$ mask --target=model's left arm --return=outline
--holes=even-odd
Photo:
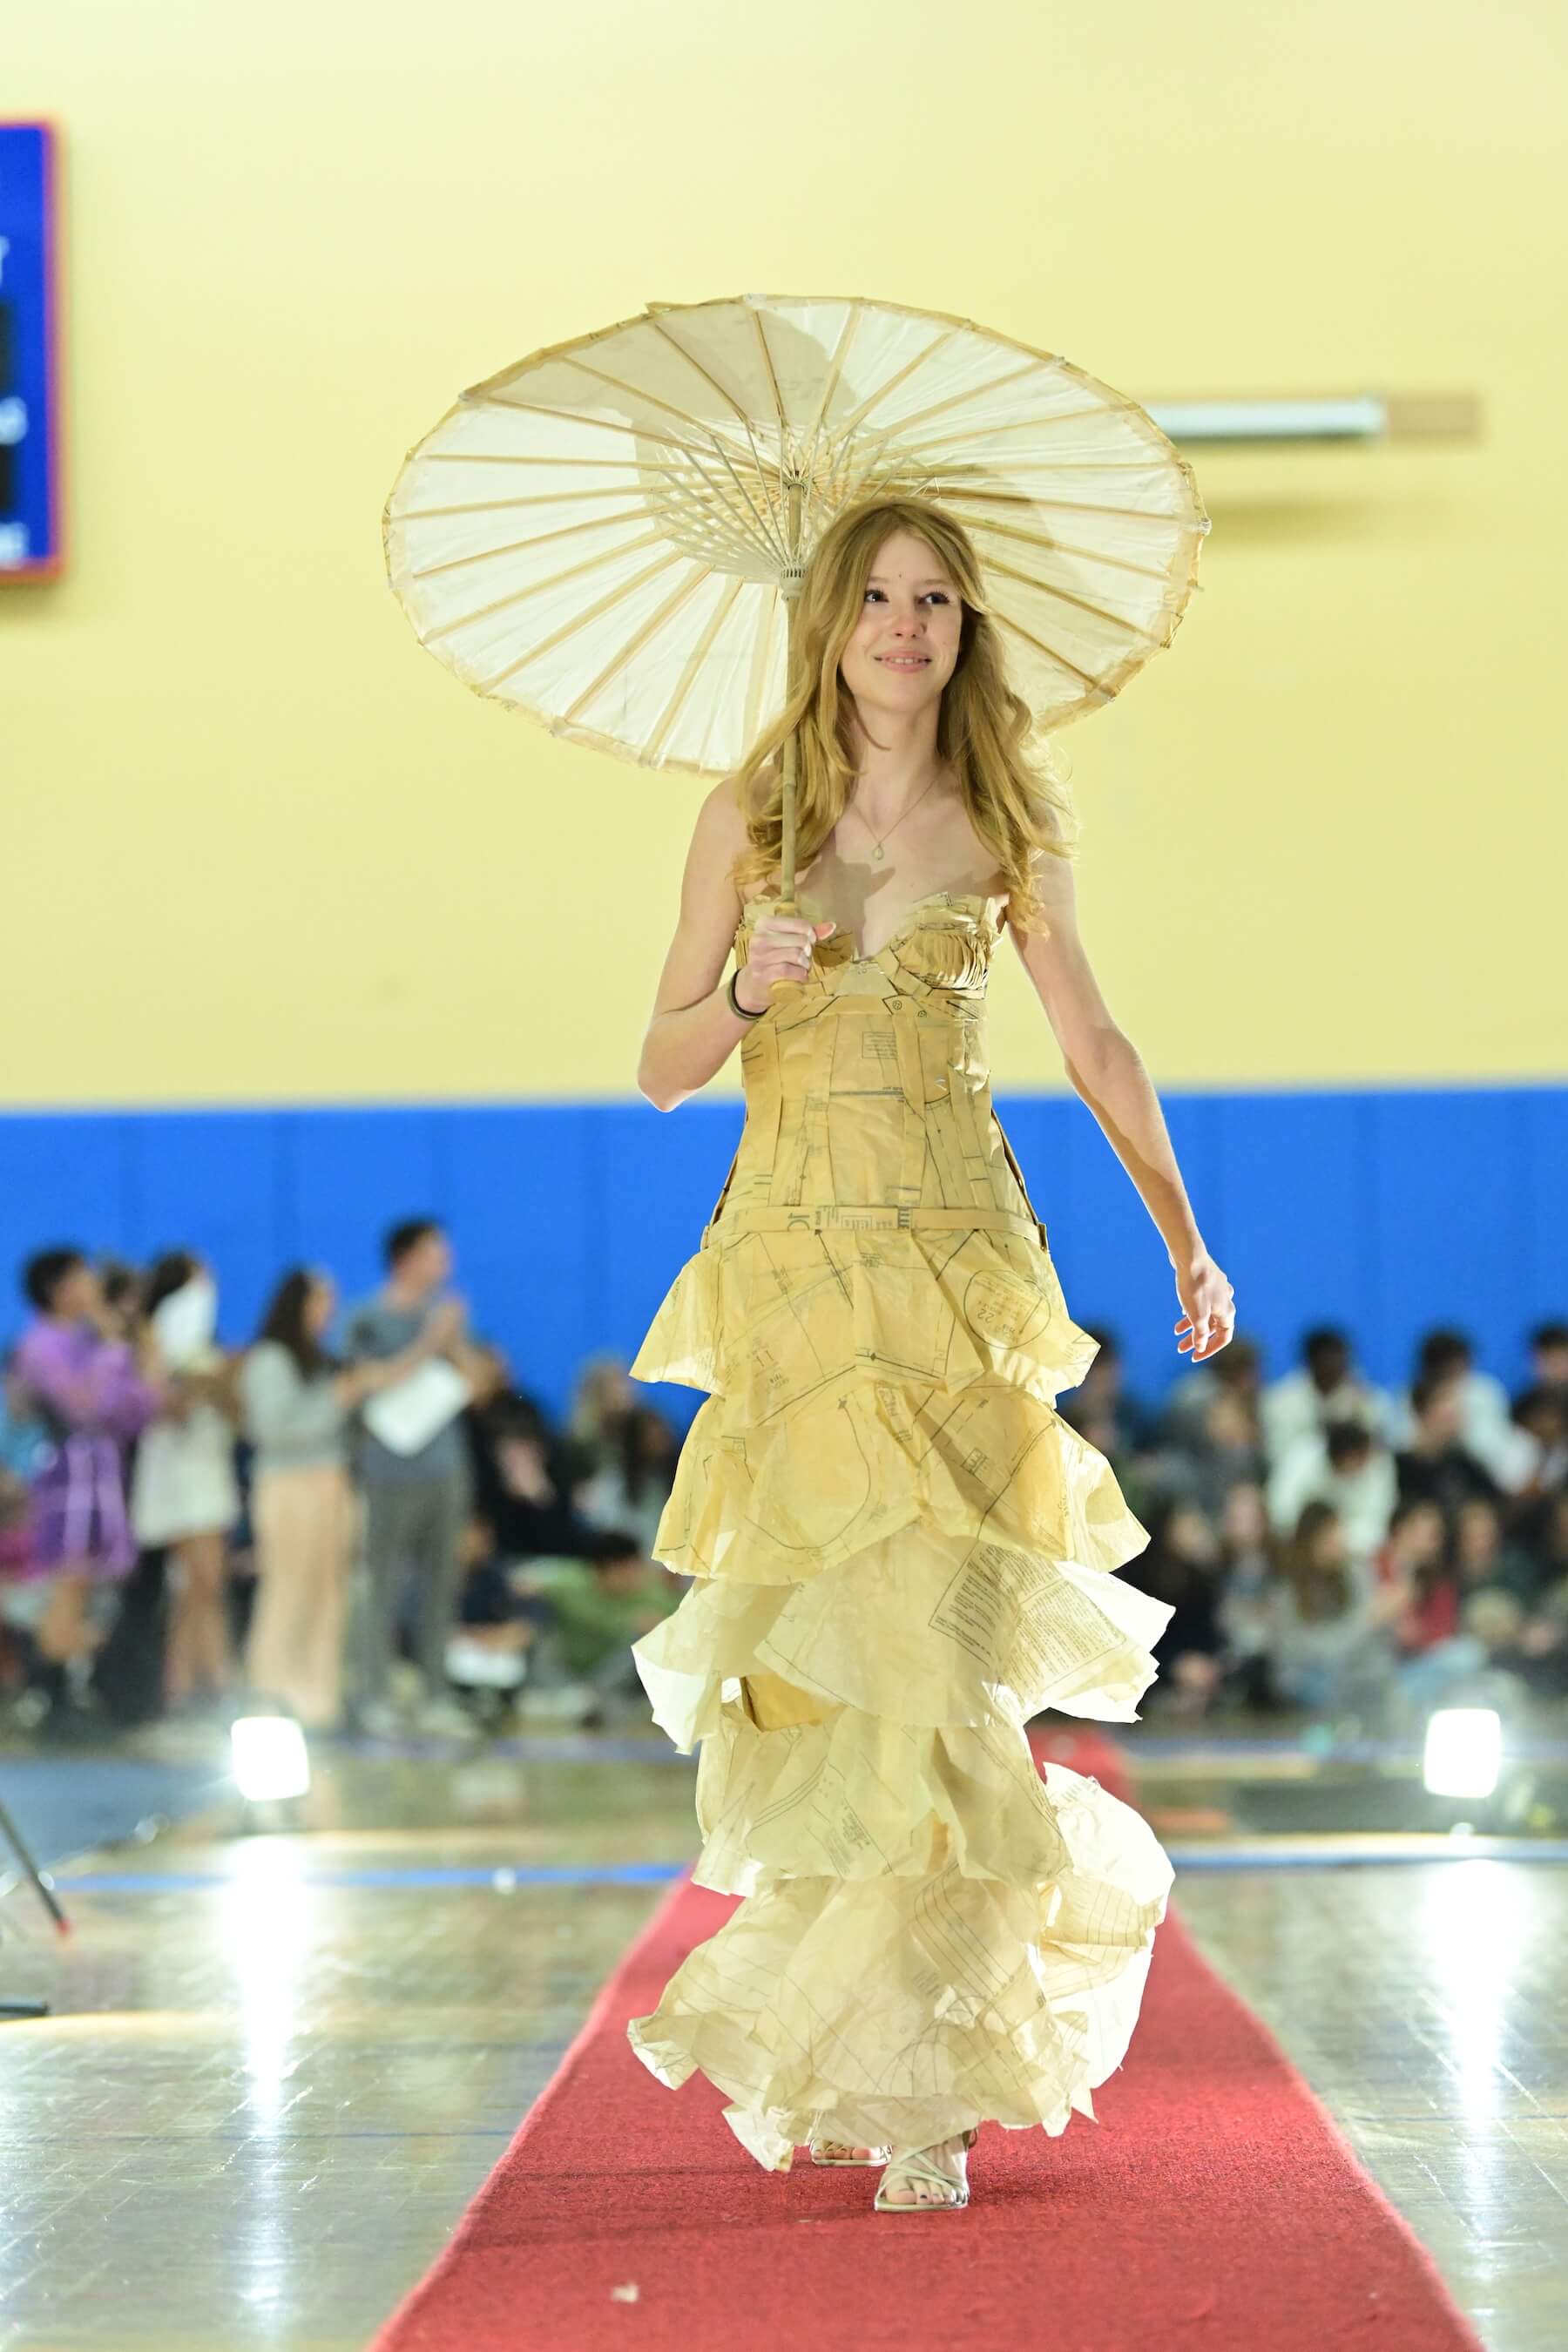
[[[1205,1245],[1181,1176],[1154,1087],[1136,1047],[1112,1017],[1094,976],[1079,932],[1073,867],[1067,858],[1038,852],[1033,871],[1042,912],[1037,929],[1025,934],[1009,915],[1009,931],[1060,1048],[1068,1082],[1090,1109],[1137,1189],[1165,1243],[1184,1317],[1174,1325],[1178,1349],[1196,1363],[1229,1343],[1235,1326],[1234,1291]]]

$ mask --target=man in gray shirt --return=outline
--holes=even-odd
[[[389,1682],[405,1593],[413,1585],[415,1650],[426,1683],[418,1728],[470,1735],[476,1727],[451,1694],[444,1667],[462,1572],[462,1538],[473,1504],[472,1477],[463,1422],[458,1413],[413,1454],[394,1453],[360,1422],[355,1430],[354,1459],[365,1496],[365,1549],[369,1590],[363,1615],[356,1711],[363,1728],[384,1735],[398,1727]],[[454,1269],[450,1243],[437,1221],[420,1217],[393,1227],[383,1246],[387,1276],[381,1290],[351,1310],[344,1327],[344,1355],[350,1364],[395,1356],[417,1339],[434,1316],[451,1328],[442,1350],[481,1396],[490,1383],[489,1367],[464,1336],[464,1313],[458,1302],[435,1303]]]

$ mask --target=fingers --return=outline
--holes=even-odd
[[[759,923],[752,943],[750,960],[769,981],[793,981],[809,970],[816,940],[816,926],[799,918],[771,917]]]
[[[1191,1362],[1203,1361],[1227,1344],[1234,1336],[1235,1321],[1233,1314],[1216,1311],[1204,1318],[1184,1317],[1173,1326],[1179,1352],[1188,1353]]]

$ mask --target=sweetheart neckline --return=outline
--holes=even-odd
[[[937,900],[963,902],[979,907],[1005,904],[1011,894],[1009,890],[984,893],[939,887],[922,895],[910,904],[894,930],[879,949],[868,955],[850,957],[851,963],[867,963],[878,961],[899,941],[911,919],[924,907]],[[752,908],[775,903],[773,899],[760,896],[743,903],[742,923],[743,929]],[[816,950],[830,947],[838,940],[847,941],[847,933],[835,932],[827,940],[816,942]]]

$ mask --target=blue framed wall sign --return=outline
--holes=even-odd
[[[49,123],[0,123],[0,583],[58,574],[62,562],[57,253],[58,222],[57,140]]]

